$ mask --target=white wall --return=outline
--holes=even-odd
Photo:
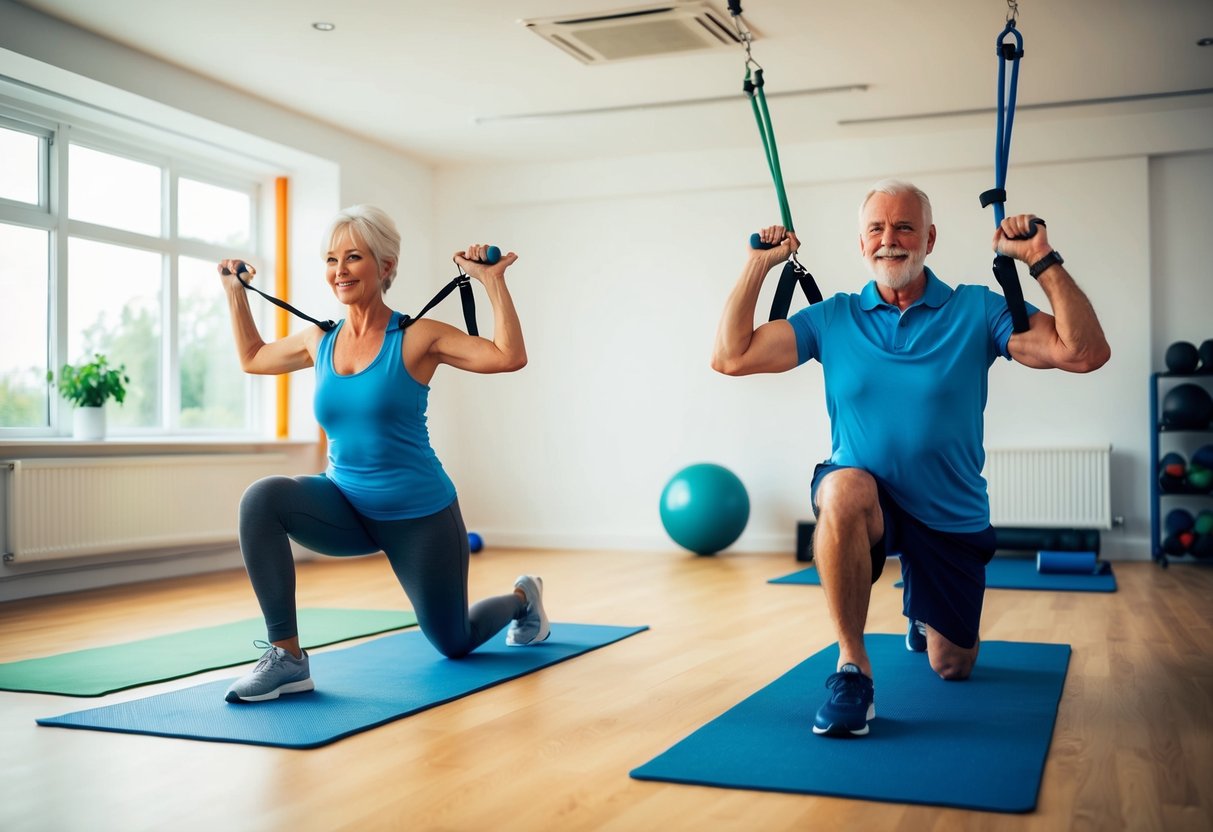
[[[277,147],[296,182],[291,266],[297,302],[318,317],[338,315],[311,259],[315,241],[332,210],[357,201],[379,203],[397,218],[404,236],[405,268],[389,300],[412,313],[453,274],[449,252],[472,241],[491,241],[523,255],[510,279],[526,329],[531,365],[518,374],[490,378],[440,371],[430,400],[433,442],[459,487],[468,524],[499,545],[672,547],[660,526],[656,500],[673,471],[700,459],[722,462],[743,476],[754,508],[741,548],[791,550],[795,520],[808,517],[808,480],[813,464],[830,450],[818,367],[811,365],[784,376],[728,380],[707,368],[712,338],[723,301],[741,266],[747,234],[777,213],[759,146],[739,150],[441,171],[438,175],[402,154],[239,93],[43,16],[8,0],[0,0],[0,72],[33,83],[49,80],[86,90],[90,100],[135,110],[274,161]],[[1011,209],[1038,211],[1103,320],[1114,349],[1113,363],[1090,377],[1038,372],[1000,362],[994,369],[987,423],[990,446],[1109,442],[1115,446],[1113,509],[1128,525],[1104,536],[1110,555],[1146,556],[1148,457],[1145,379],[1173,338],[1203,339],[1211,283],[1200,273],[1208,234],[1213,111],[1175,108],[1155,112],[1025,113],[1019,117],[1010,183]],[[804,256],[826,291],[853,290],[865,279],[855,252],[855,204],[870,181],[885,175],[910,177],[933,195],[941,240],[930,262],[944,280],[989,282],[991,217],[977,206],[976,194],[990,186],[991,123],[966,118],[908,126],[901,132],[859,130],[851,141],[780,148]],[[310,382],[301,375],[293,388],[293,436],[311,439]],[[438,315],[458,323],[458,303],[451,302]],[[491,332],[488,308],[481,294],[481,326]],[[1037,287],[1027,285],[1030,300],[1044,302]]]
[[[1152,314],[1154,330],[1151,347],[1152,369],[1165,370],[1164,356],[1167,348],[1174,341],[1185,340],[1197,345],[1213,336],[1213,272],[1208,253],[1210,240],[1213,235],[1213,153],[1204,152],[1153,158],[1150,165],[1151,205],[1152,272],[1156,278]]]
[[[435,389],[454,388],[460,407],[461,453],[447,457],[469,524],[498,544],[670,548],[659,521],[658,498],[667,478],[687,463],[712,460],[732,468],[745,481],[752,503],[751,521],[737,547],[791,551],[795,521],[811,517],[807,492],[813,465],[830,452],[819,366],[808,365],[784,376],[728,379],[708,369],[713,333],[725,298],[741,268],[748,233],[778,215],[756,139],[753,151],[687,154],[555,165],[442,171],[438,179],[439,239],[456,242],[468,228],[522,254],[510,281],[526,330],[530,365],[514,377],[439,377]],[[1093,301],[1113,346],[1113,362],[1092,376],[1039,372],[1002,361],[992,370],[986,441],[992,448],[1111,444],[1114,449],[1113,514],[1125,516],[1126,528],[1105,534],[1105,550],[1113,557],[1147,557],[1149,475],[1146,382],[1151,365],[1151,303],[1161,277],[1151,281],[1150,156],[1207,147],[1213,135],[1213,113],[1199,110],[1091,118],[1021,120],[1010,181],[1010,211],[1032,211],[1049,219],[1051,239]],[[932,196],[940,239],[929,263],[946,282],[994,282],[990,274],[992,215],[978,206],[977,195],[993,183],[988,160],[991,129],[962,127],[942,132],[781,149],[794,219],[803,242],[802,255],[825,292],[855,291],[867,278],[857,253],[856,206],[869,183],[887,174],[911,178]],[[1023,274],[1030,301],[1047,308],[1042,291]],[[1200,235],[1165,242],[1196,252]],[[764,318],[775,282],[772,276],[758,307]],[[1193,198],[1180,194],[1172,199],[1186,207]],[[1208,282],[1199,286],[1208,309]]]

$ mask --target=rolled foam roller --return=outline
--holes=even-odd
[[[1097,569],[1097,554],[1092,551],[1071,551],[1039,550],[1037,556],[1037,569],[1039,574],[1094,574]]]

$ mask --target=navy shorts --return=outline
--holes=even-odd
[[[924,622],[961,648],[971,648],[977,644],[985,586],[985,567],[995,553],[995,534],[992,526],[975,533],[947,532],[930,528],[904,510],[889,494],[877,477],[877,489],[884,522],[884,535],[871,550],[873,583],[879,577],[886,557],[900,555],[903,585],[903,614],[909,618]],[[815,468],[812,484],[812,497],[815,510],[817,487],[826,474],[845,466],[823,463]]]

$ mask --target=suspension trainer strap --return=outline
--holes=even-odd
[[[791,233],[794,228],[784,182],[771,118],[764,91],[764,73],[762,68],[753,58],[751,52],[752,34],[742,22],[740,0],[729,0],[728,7],[739,36],[746,47],[746,67],[743,90],[750,102],[775,190],[782,224]],[[810,305],[821,300],[822,296],[813,277],[793,254],[785,264],[773,298],[769,321],[787,319],[795,287],[800,286]],[[751,245],[756,248],[771,247],[755,241],[755,234],[751,239]]]
[[[757,68],[752,72],[747,65],[743,89],[750,101],[775,189],[781,217],[782,223],[789,231],[794,231],[780,164],[770,115],[764,92],[763,69]]]
[[[1019,63],[1024,54],[1022,34],[1016,29],[1014,17],[1009,17],[1004,28],[996,39],[996,53],[998,57],[998,79],[995,158],[995,187],[982,193],[980,199],[982,207],[993,206],[995,226],[1000,226],[1005,216],[1006,186],[1017,92]],[[995,256],[993,263],[993,273],[1003,292],[1012,320],[1013,332],[1020,333],[1029,329],[1028,316],[1015,263],[1012,258],[1000,254]],[[1009,78],[1007,70],[1008,63],[1010,67]],[[1007,39],[1009,34],[1013,41]]]

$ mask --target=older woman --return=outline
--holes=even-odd
[[[228,702],[259,701],[313,689],[306,652],[301,649],[296,621],[294,564],[288,538],[325,555],[349,556],[384,551],[414,609],[422,632],[439,651],[452,659],[465,656],[509,624],[508,645],[538,644],[550,635],[539,578],[524,575],[515,582],[513,592],[468,605],[469,546],[454,487],[430,445],[425,416],[430,382],[440,364],[478,373],[513,372],[527,363],[520,324],[504,276],[518,256],[508,252],[493,266],[482,264],[487,247],[476,244],[454,255],[455,263],[484,286],[494,310],[494,338],[473,337],[445,323],[427,319],[409,320],[385,304],[384,295],[397,273],[400,238],[392,220],[379,208],[359,204],[340,213],[331,224],[326,256],[326,281],[348,314],[329,332],[314,326],[268,344],[259,337],[238,272],[242,261],[225,259],[217,266],[227,295],[242,370],[256,374],[278,374],[316,367],[315,415],[329,438],[328,468],[323,475],[265,478],[249,487],[240,505],[240,543],[246,567],[266,621],[268,649],[252,671],[232,684],[225,696]]]

